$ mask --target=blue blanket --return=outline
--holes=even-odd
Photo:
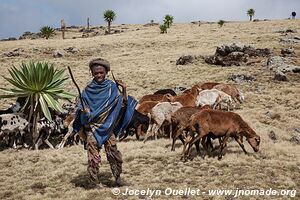
[[[117,136],[125,130],[129,123],[131,119],[138,101],[128,95],[128,101],[125,109],[124,116],[117,125],[116,123],[122,107],[122,95],[118,91],[117,85],[113,81],[106,79],[100,84],[93,80],[90,84],[89,83],[82,93],[82,98],[85,105],[85,109],[89,108],[90,112],[86,113],[81,112],[82,106],[80,101],[77,106],[76,117],[73,126],[74,131],[78,132],[82,126],[89,125],[95,137],[98,144],[99,148],[109,139],[111,131]]]

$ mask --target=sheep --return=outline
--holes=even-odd
[[[164,122],[171,123],[171,114],[177,110],[182,107],[182,104],[178,102],[171,103],[169,102],[160,102],[162,103],[158,103],[154,108],[153,106],[151,113],[148,114],[150,121],[150,123],[146,134],[144,140],[144,144],[150,135],[155,135],[155,138],[157,138],[157,134],[159,130],[162,126]],[[170,132],[172,132],[171,129]]]
[[[3,137],[9,136],[11,133],[15,137],[17,133],[21,133],[21,137],[23,137],[25,133],[25,129],[26,129],[28,125],[28,121],[26,120],[22,114],[3,114],[1,115],[0,116],[0,136]],[[16,148],[16,142],[14,139],[13,148]],[[23,143],[24,147],[27,147],[27,144]]]
[[[227,108],[228,111],[232,105],[233,102],[231,96],[223,92],[216,89],[213,89],[209,90],[204,90],[200,92],[196,99],[196,106],[210,105],[214,110],[218,105],[221,106],[221,104],[226,104]]]
[[[35,149],[37,150],[41,144],[43,142],[44,142],[52,149],[54,149],[53,145],[49,142],[49,139],[53,132],[61,134],[62,133],[64,129],[63,120],[60,116],[55,116],[53,121],[49,121],[45,118],[41,118],[37,123],[37,131],[39,136],[38,137],[34,145]]]
[[[203,110],[191,116],[190,125],[190,130],[195,132],[195,136],[189,141],[188,149],[184,153],[183,158],[189,157],[191,147],[194,143],[200,141],[204,137],[209,135],[210,137],[217,138],[224,137],[221,144],[220,151],[219,156],[218,154],[218,159],[221,159],[222,157],[223,150],[226,145],[227,141],[229,137],[233,137],[238,143],[245,153],[248,154],[244,147],[242,138],[246,137],[248,142],[256,153],[259,151],[260,137],[241,117],[241,116],[235,113],[216,110]]]

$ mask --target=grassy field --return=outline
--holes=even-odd
[[[200,60],[192,64],[181,66],[175,64],[177,59],[183,55],[205,56],[214,54],[216,47],[221,45],[235,42],[262,48],[270,48],[274,55],[279,55],[282,48],[293,47],[297,56],[288,59],[288,63],[300,66],[300,43],[287,45],[278,41],[290,36],[275,32],[288,27],[299,31],[294,36],[300,36],[300,20],[273,20],[256,22],[230,22],[219,28],[218,24],[204,24],[200,26],[192,24],[174,24],[167,34],[159,34],[159,26],[145,27],[141,25],[119,25],[112,28],[125,31],[118,34],[81,38],[78,30],[67,31],[65,40],[61,39],[60,33],[51,39],[24,40],[0,42],[1,75],[9,76],[8,68],[30,60],[51,62],[60,68],[71,67],[81,89],[92,78],[88,68],[88,63],[92,58],[101,57],[109,60],[115,76],[126,82],[129,94],[137,98],[163,88],[172,88],[176,86],[191,87],[194,83],[213,81],[235,84],[227,79],[231,73],[251,75],[257,79],[252,83],[244,83],[236,86],[245,94],[245,102],[235,112],[239,113],[261,137],[261,144],[259,153],[254,153],[249,144],[244,145],[250,154],[246,156],[236,142],[231,142],[227,145],[226,154],[220,162],[216,157],[196,158],[192,161],[185,162],[180,161],[181,146],[178,140],[175,152],[171,152],[171,140],[161,139],[144,143],[131,138],[117,145],[123,155],[123,180],[128,184],[119,188],[122,193],[128,189],[154,189],[163,191],[167,188],[178,189],[192,188],[207,192],[198,196],[181,195],[177,196],[156,195],[151,198],[159,199],[288,199],[292,196],[240,196],[235,198],[231,196],[209,196],[208,191],[214,189],[251,189],[297,190],[298,194],[292,199],[298,199],[300,191],[300,145],[290,141],[293,135],[300,135],[295,129],[300,127],[300,74],[293,73],[287,74],[290,82],[273,81],[274,74],[264,67],[265,58],[260,62],[250,65],[227,67],[211,66]],[[0,199],[22,199],[26,200],[43,199],[147,199],[151,197],[141,195],[131,196],[121,195],[115,196],[112,192],[114,181],[104,153],[102,152],[101,178],[104,188],[100,189],[89,188],[87,182],[87,155],[82,145],[56,150],[45,149],[37,151],[7,149],[0,152]],[[63,58],[53,58],[52,54],[56,49],[64,52]],[[0,99],[1,108],[7,107],[13,100]],[[3,54],[14,50],[21,55],[9,58]],[[264,114],[268,111],[279,115],[279,118],[273,119]],[[74,47],[78,49],[78,53],[67,53],[64,49]],[[0,77],[0,86],[11,87],[4,79]],[[76,89],[71,82],[66,88],[76,94]],[[272,130],[278,139],[273,140],[268,136]]]

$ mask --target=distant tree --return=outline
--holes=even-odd
[[[174,17],[168,14],[166,16],[165,14],[164,23],[167,27],[168,28],[170,28],[171,24],[172,25]]]
[[[250,21],[252,21],[252,17],[254,16],[255,12],[256,11],[252,8],[251,8],[247,11],[247,15],[250,17]]]
[[[152,26],[154,22],[154,21],[153,18],[150,22]]]
[[[292,19],[295,19],[296,15],[296,14],[295,10],[293,13],[292,11]]]
[[[116,15],[114,11],[112,10],[105,10],[103,16],[105,21],[108,22],[108,32],[110,35],[110,31],[112,20],[113,22],[116,18]]]
[[[167,33],[167,25],[165,24],[161,24],[163,25],[160,25],[159,29],[160,27],[160,33],[162,34]]]
[[[88,16],[87,21],[87,29],[89,32],[90,28],[90,18]]]
[[[65,35],[66,25],[64,19],[62,19],[61,22],[61,27],[62,35],[62,39],[65,39]]]
[[[223,20],[219,20],[218,23],[221,28],[225,23],[225,21]]]
[[[55,30],[52,28],[48,26],[45,26],[41,28],[40,31],[40,32],[42,36],[43,37],[47,39],[48,39],[55,34]]]

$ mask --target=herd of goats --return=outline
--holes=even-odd
[[[228,138],[232,138],[236,140],[245,153],[247,153],[243,144],[244,136],[255,152],[259,151],[260,138],[250,126],[236,113],[229,111],[235,109],[237,104],[241,104],[244,100],[243,94],[233,85],[221,83],[209,82],[196,84],[191,88],[176,93],[173,89],[163,89],[151,94],[141,97],[131,120],[123,134],[119,137],[119,141],[124,140],[128,135],[132,136],[135,134],[138,141],[142,135],[145,143],[150,136],[156,137],[161,136],[171,137],[172,141],[172,151],[175,151],[175,143],[177,139],[181,140],[183,144],[182,158],[186,160],[190,155],[191,148],[194,144],[198,153],[200,156],[200,142],[204,149],[209,153],[219,148],[218,158],[221,159],[223,155],[223,151],[226,146]],[[63,148],[66,144],[84,143],[85,136],[82,131],[75,134],[72,129],[75,116],[75,104],[64,104],[63,107],[64,112],[58,113],[53,113],[53,121],[51,122],[45,118],[39,119],[37,127],[39,137],[35,142],[29,141],[32,148],[38,149],[40,145],[44,143],[51,148],[55,148],[50,141],[55,137],[60,136],[60,143],[56,144],[56,148]],[[5,143],[9,147],[17,148],[18,145],[28,147],[23,135],[33,136],[28,132],[30,124],[22,114],[18,113],[25,99],[18,98],[15,104],[5,110],[0,110],[0,141]],[[212,141],[218,137],[219,146],[214,147]]]

